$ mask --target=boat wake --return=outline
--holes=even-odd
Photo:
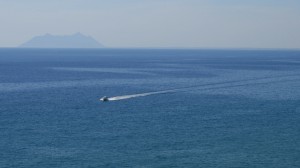
[[[192,86],[188,87],[174,89],[168,90],[151,92],[135,94],[118,96],[112,97],[107,98],[108,101],[116,101],[134,98],[147,96],[161,94],[172,93],[181,92],[185,92],[195,90],[205,90],[218,89],[222,89],[229,88],[246,86],[255,85],[267,84],[274,83],[278,83],[292,81],[299,81],[299,79],[293,79],[275,80],[263,82],[257,82],[257,80],[270,79],[274,78],[275,79],[274,77],[268,77],[266,78],[258,78],[243,80],[237,81],[233,81],[219,82],[207,84],[197,85]],[[298,75],[292,75],[288,76],[284,76],[283,78],[294,76],[299,77]],[[205,86],[209,86],[208,87],[202,88],[200,88]],[[239,83],[241,82],[248,82],[246,83]],[[254,81],[255,82],[250,82],[250,81]],[[225,87],[224,85],[225,83]]]
[[[127,99],[139,97],[150,96],[150,95],[161,94],[176,92],[179,90],[177,89],[173,89],[175,90],[170,90],[162,91],[152,92],[137,94],[127,95],[112,97],[108,98],[109,101],[115,101]]]

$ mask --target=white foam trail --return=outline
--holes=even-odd
[[[109,101],[115,101],[127,99],[146,96],[158,94],[161,94],[175,92],[179,90],[180,89],[176,89],[172,90],[161,91],[153,92],[143,93],[137,94],[127,95],[119,96],[108,98]]]
[[[194,89],[200,89],[202,86],[203,88],[202,89],[220,89],[224,88],[237,87],[251,85],[267,84],[277,82],[282,82],[293,81],[296,79],[292,79],[288,80],[288,79],[278,81],[269,81],[258,83],[255,81],[262,81],[280,77],[283,78],[288,78],[292,76],[297,76],[295,75],[290,75],[286,76],[270,77],[261,78],[257,78],[242,80],[229,81],[221,82],[206,84],[191,86],[183,88],[174,89],[161,91],[151,92],[137,94],[127,95],[112,97],[108,98],[109,101],[116,101],[121,100],[134,98],[138,97],[142,97],[152,95],[170,93],[186,91],[190,91]],[[210,87],[212,86],[218,86],[216,87]],[[297,77],[299,76],[298,74]],[[247,82],[249,83],[244,83]],[[250,84],[249,82],[250,80]]]

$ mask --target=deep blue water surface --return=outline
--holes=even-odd
[[[61,168],[134,167],[138,168],[187,167],[195,167],[216,168],[231,167],[296,168],[300,167],[300,51],[288,51],[202,50],[128,50],[116,49],[88,50],[0,49],[0,167]],[[98,100],[103,96],[118,96],[181,88],[193,86],[191,90],[153,95],[103,103]]]

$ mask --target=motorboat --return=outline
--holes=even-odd
[[[110,100],[109,99],[107,96],[106,96],[103,97],[99,100],[105,102]]]

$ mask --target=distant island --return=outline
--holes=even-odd
[[[69,35],[62,35],[62,36],[47,34],[41,36],[37,36],[19,46],[21,48],[103,48],[103,45],[101,44],[93,38],[89,36],[86,36],[80,33],[75,33],[77,34]]]

